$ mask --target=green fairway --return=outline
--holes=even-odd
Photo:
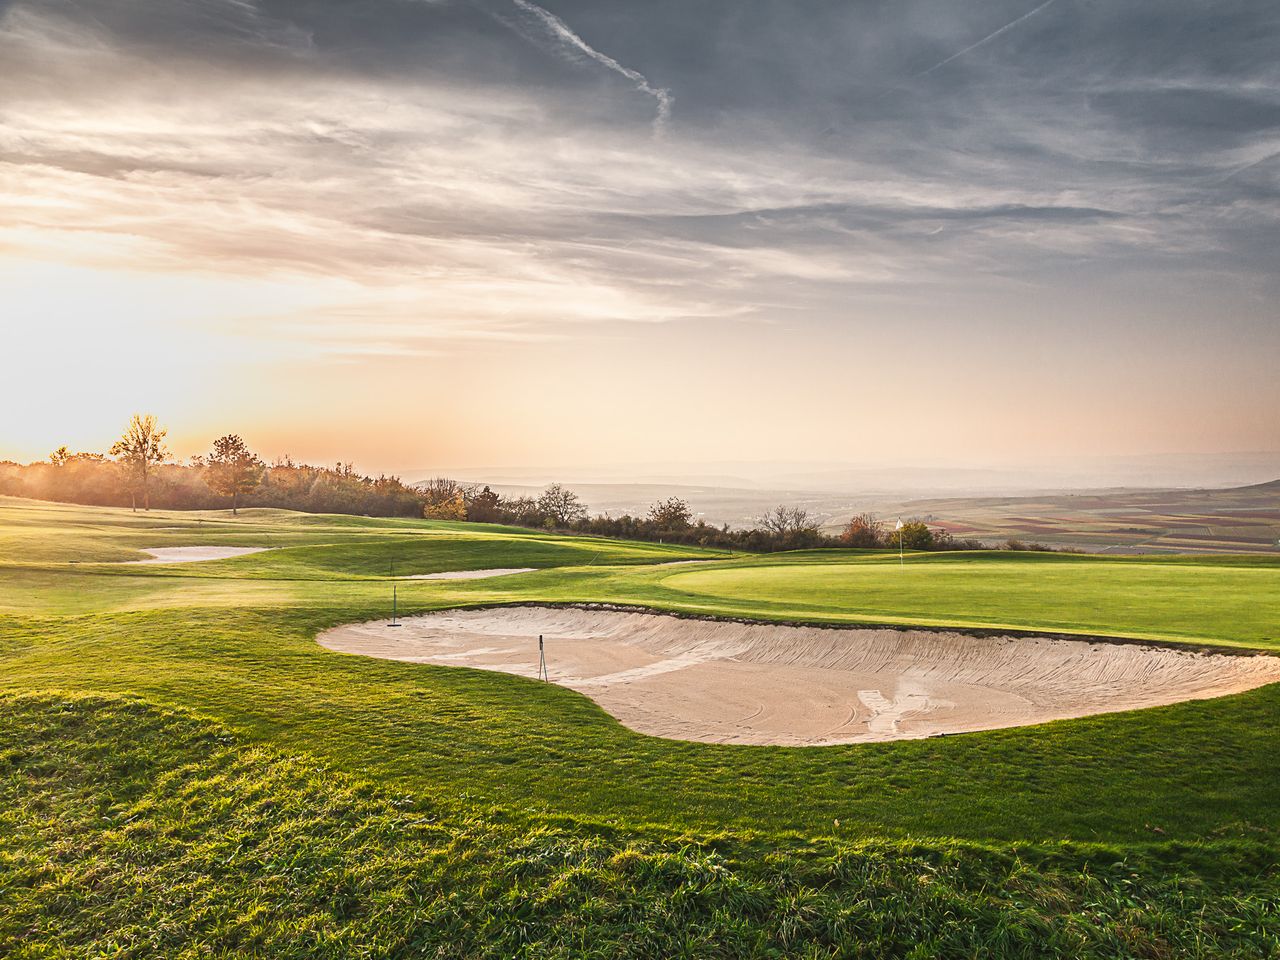
[[[1274,862],[1280,821],[1279,685],[1220,699],[979,734],[849,747],[729,747],[649,738],[627,730],[578,693],[515,676],[340,656],[313,642],[319,629],[389,614],[392,564],[397,575],[521,566],[538,570],[489,580],[396,582],[401,612],[519,602],[612,602],[688,612],[795,620],[997,626],[1280,649],[1280,561],[1268,558],[1129,559],[999,553],[910,555],[903,570],[896,555],[842,551],[735,557],[694,548],[618,542],[480,525],[300,515],[277,511],[169,515],[0,499],[0,695],[40,694],[37,701],[6,701],[0,751],[14,812],[0,823],[0,854],[31,883],[33,851],[62,829],[32,806],[41,791],[81,790],[56,800],[70,824],[96,809],[122,809],[167,786],[138,771],[173,761],[197,779],[229,776],[218,764],[246,764],[234,790],[284,789],[253,784],[291,757],[305,766],[306,790],[348,790],[324,774],[361,777],[381,792],[348,818],[391,816],[396,796],[462,836],[477,816],[510,832],[475,840],[497,864],[531,836],[602,837],[599,855],[612,864],[634,840],[643,858],[673,856],[666,843],[730,850],[744,890],[758,881],[766,850],[839,858],[850,843],[900,882],[916,856],[985,864],[965,882],[1004,884],[1013,850],[1037,846],[1027,877],[1043,914],[1056,889],[1045,871],[1072,872],[1092,858],[1141,858],[1143,897],[1184,924],[1195,900],[1150,884],[1164,862],[1171,876],[1226,882],[1213,860]],[[174,757],[162,746],[170,711],[195,711],[255,754]],[[142,547],[202,545],[271,546],[271,552],[203,563],[127,566]],[[1278,878],[1263,868],[1234,893],[1207,893],[1211,911],[1244,911],[1248,897],[1275,898]],[[107,706],[99,754],[80,726],[97,724],[98,708],[78,696],[139,697],[138,709]],[[136,764],[122,773],[101,765],[133,733],[141,738]],[[31,747],[31,737],[89,754],[71,766]],[[1107,844],[1106,853],[1051,853],[1063,841]],[[1065,880],[1064,909],[1074,910],[1094,893]],[[107,859],[129,855],[113,833],[94,849]],[[1275,937],[1277,922],[1265,909],[1254,934]],[[456,879],[460,891],[484,882],[466,866]],[[925,843],[927,853],[908,847],[873,847],[882,841]],[[1039,941],[1071,955],[1069,938]],[[167,794],[149,800],[161,808],[181,801]],[[53,722],[63,702],[75,723]],[[643,883],[627,896],[658,896]],[[934,908],[959,909],[944,897]]]

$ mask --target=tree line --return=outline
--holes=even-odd
[[[711,525],[695,517],[687,501],[673,497],[654,503],[643,516],[592,514],[576,494],[558,483],[548,486],[540,496],[504,497],[486,485],[468,484],[440,476],[418,486],[425,499],[423,514],[429,519],[456,520],[568,531],[591,535],[762,552],[785,550],[836,548],[897,549],[899,545],[911,550],[948,550],[987,549],[985,542],[959,538],[916,519],[892,527],[867,513],[854,516],[837,535],[824,532],[822,522],[800,506],[779,505],[756,518],[754,527],[742,529]],[[1011,541],[1007,548],[1027,548]],[[1032,549],[1049,549],[1034,544]]]
[[[186,464],[175,462],[165,443],[167,432],[152,415],[135,415],[120,438],[105,452],[73,452],[62,445],[45,461],[23,465],[10,461],[0,462],[0,494],[90,505],[125,506],[136,509],[238,509],[244,506],[281,508],[316,513],[414,517],[422,514],[423,500],[419,491],[395,477],[360,475],[349,462],[325,466],[296,463],[287,455],[268,463],[251,451],[240,436],[231,433],[215,440],[208,453],[191,458]]]
[[[988,548],[982,541],[957,538],[918,519],[891,526],[866,513],[853,516],[837,535],[824,532],[821,521],[799,506],[779,505],[756,518],[755,526],[744,530],[712,525],[694,516],[688,502],[675,496],[652,504],[644,515],[592,515],[576,493],[560,484],[551,484],[537,496],[504,497],[489,487],[441,477],[414,486],[395,476],[361,476],[348,462],[325,467],[296,463],[286,455],[268,464],[237,435],[229,433],[215,440],[208,453],[176,463],[164,442],[168,433],[151,414],[137,414],[107,453],[73,452],[61,445],[44,461],[24,465],[9,461],[0,462],[0,493],[44,500],[148,509],[199,509],[272,507],[316,513],[409,517],[506,525],[600,536],[760,552],[832,548],[955,550]],[[1008,541],[1002,548],[1048,550],[1044,545]]]

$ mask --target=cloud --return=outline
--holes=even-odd
[[[874,446],[879,450],[1062,443],[1116,429],[1117,389],[1151,411],[1127,418],[1136,444],[1178,443],[1193,422],[1210,443],[1257,444],[1274,438],[1280,386],[1265,365],[1280,351],[1275,250],[1280,247],[1280,7],[1252,0],[1078,1],[1026,17],[1039,0],[850,2],[813,0],[800,18],[789,0],[553,0],[386,0],[356,4],[346,0],[0,0],[0,301],[18,333],[21,382],[0,384],[16,404],[69,341],[80,345],[65,384],[67,422],[104,407],[161,406],[176,418],[213,396],[222,422],[227,383],[250,398],[237,418],[293,417],[276,435],[295,437],[315,422],[336,455],[388,445],[367,426],[390,410],[403,417],[394,446],[411,436],[429,453],[452,431],[459,460],[541,454],[551,444],[596,458],[599,437],[616,437],[619,452],[680,442],[701,457],[712,434],[725,445]],[[913,382],[891,410],[876,401],[895,385],[883,357],[904,357]],[[161,373],[133,384],[115,374],[141,346]],[[1008,391],[1030,399],[1009,414]],[[856,377],[838,358],[858,357]]]
[[[621,64],[611,57],[590,46],[561,19],[544,8],[527,0],[511,0],[515,6],[531,16],[554,43],[570,51],[579,53],[630,81],[637,90],[653,98],[656,102],[657,112],[654,122],[655,132],[661,133],[670,116],[673,98],[669,90],[652,85],[644,75]]]
[[[1096,22],[1066,25],[1098,40],[1079,55],[1032,32],[997,66],[955,60],[955,85],[912,84],[911,66],[944,37],[973,36],[969,15],[915,0],[863,22],[844,4],[821,5],[802,23],[767,2],[758,21],[716,5],[599,6],[567,0],[567,19],[611,52],[604,55],[556,15],[527,0],[509,6],[535,50],[468,4],[393,4],[366,19],[325,0],[295,10],[296,24],[246,3],[165,3],[86,0],[82,7],[27,2],[10,6],[0,21],[0,57],[23,66],[0,93],[0,243],[14,253],[159,274],[179,271],[325,287],[334,301],[261,316],[235,309],[263,329],[314,330],[328,352],[360,342],[365,324],[385,346],[402,336],[407,350],[502,339],[529,343],[629,324],[697,324],[724,319],[798,317],[839,323],[855,304],[893,298],[918,310],[983,300],[995,286],[1061,299],[1079,295],[1065,275],[1085,263],[1096,273],[1162,276],[1158,296],[1131,295],[1143,312],[1210,270],[1234,278],[1225,296],[1253,296],[1276,285],[1265,265],[1280,223],[1273,166],[1280,89],[1274,65],[1261,59],[1211,72],[1209,57],[1184,70],[1130,72],[1121,34],[1160,27],[1129,21],[1110,38]],[[671,96],[624,63],[641,63],[681,92],[681,120],[661,139],[617,116],[619,103],[641,90],[667,118]],[[604,103],[591,75],[538,53],[550,48],[602,66],[629,82]],[[1226,16],[1231,51],[1249,40],[1242,23]]]

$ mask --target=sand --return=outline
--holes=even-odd
[[[404,576],[396,579],[417,580],[468,580],[502,576],[531,572],[537,568],[494,568],[491,569],[452,571]]]
[[[141,548],[140,551],[151,555],[150,559],[123,562],[132,564],[169,564],[224,559],[266,551],[271,548],[259,547],[202,546]]]
[[[335,651],[413,662],[479,668],[535,677],[538,663],[537,637],[544,634],[550,680],[586,695],[628,727],[641,733],[677,739],[730,744],[828,745],[915,738],[1017,726],[1225,695],[1280,681],[1280,657],[1200,653],[1139,644],[1021,637],[978,637],[955,632],[876,629],[835,629],[699,620],[621,611],[514,606],[443,612],[409,618],[393,630],[383,621],[343,626],[321,633],[317,641]]]

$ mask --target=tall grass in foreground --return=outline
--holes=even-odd
[[[985,846],[945,841],[833,843],[775,854],[745,853],[727,838],[685,842],[631,839],[606,832],[512,825],[497,811],[460,817],[328,771],[311,759],[242,743],[210,721],[119,697],[42,695],[0,698],[0,955],[8,957],[355,957],[1072,957],[1263,957],[1280,950],[1280,879],[1269,847],[1240,839],[1181,846],[1143,854],[1082,845]]]

